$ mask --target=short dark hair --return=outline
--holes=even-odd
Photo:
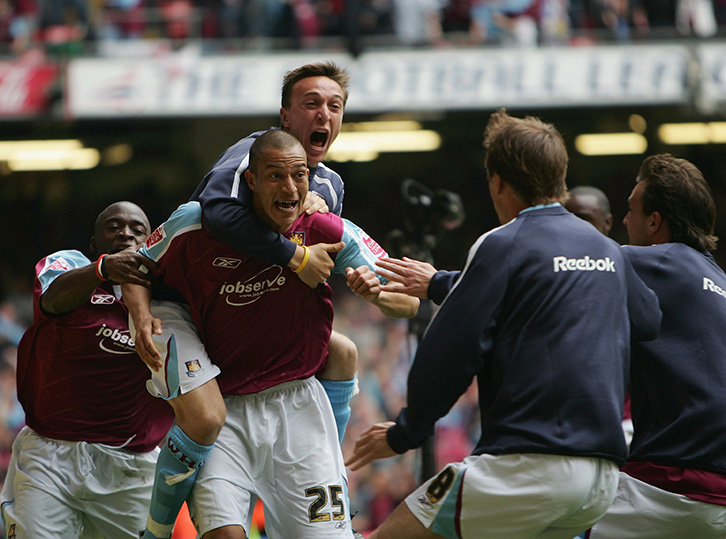
[[[563,201],[567,197],[566,179],[568,156],[563,137],[552,124],[548,124],[535,117],[515,118],[508,115],[505,109],[501,109],[492,115],[484,133],[484,146],[487,150],[485,164],[488,176],[499,175],[502,180],[508,183],[524,202],[531,205],[545,202],[554,198]]]
[[[592,196],[596,199],[599,206],[604,215],[611,214],[611,207],[610,202],[606,194],[598,188],[593,186],[577,186],[569,190],[569,194],[572,196]]]
[[[256,138],[250,148],[249,155],[249,163],[248,167],[253,173],[257,173],[257,168],[262,155],[270,148],[282,150],[287,150],[297,146],[301,148],[304,155],[304,149],[301,143],[297,137],[286,131],[279,129],[271,129]]]
[[[339,66],[332,62],[321,62],[308,64],[287,72],[284,76],[281,97],[281,104],[283,108],[288,108],[291,103],[292,90],[296,83],[305,78],[322,76],[329,78],[334,81],[341,87],[343,94],[343,105],[347,103],[349,92],[350,76],[347,70]]]
[[[669,154],[658,154],[646,158],[641,165],[636,182],[646,182],[643,190],[642,205],[645,215],[658,211],[668,226],[672,241],[686,244],[700,251],[716,250],[718,238],[713,234],[716,220],[716,206],[709,186],[700,170],[687,160],[675,157]]]

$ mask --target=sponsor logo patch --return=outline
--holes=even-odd
[[[371,252],[376,258],[380,259],[386,256],[386,252],[374,239],[364,233],[362,236],[365,244]]]
[[[70,265],[62,258],[59,258],[47,267],[48,270],[52,270],[59,271],[66,270],[66,271],[71,269]]]
[[[163,225],[161,225],[155,229],[147,239],[145,244],[147,248],[149,248],[163,240],[166,236]]]
[[[213,262],[213,266],[225,268],[229,268],[231,269],[236,268],[240,265],[241,261],[240,259],[231,258],[225,257],[217,257]]]
[[[726,290],[715,284],[711,279],[704,277],[703,282],[703,290],[707,290],[715,293],[720,295],[726,299]]]
[[[134,341],[128,329],[120,330],[117,328],[110,328],[104,323],[94,335],[101,338],[99,342],[99,347],[106,352],[113,354],[135,354]]]
[[[94,294],[90,300],[92,304],[97,305],[104,305],[113,304],[116,300],[115,296],[107,294]]]
[[[227,304],[237,307],[247,305],[256,301],[262,297],[265,293],[278,291],[286,283],[286,278],[283,274],[283,269],[279,266],[273,265],[261,271],[254,276],[244,281],[230,282],[224,282],[219,289],[219,295],[224,296]]]
[[[608,257],[597,259],[593,259],[586,255],[584,258],[568,258],[564,256],[553,257],[554,272],[582,271],[616,272],[615,266],[615,262]]]

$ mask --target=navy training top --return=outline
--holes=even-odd
[[[558,205],[524,210],[516,219],[481,236],[471,248],[465,268],[458,278],[448,271],[440,277],[453,285],[419,345],[408,379],[408,403],[388,432],[389,445],[399,453],[420,445],[476,376],[478,380],[482,435],[473,454],[540,453],[601,457],[623,464],[627,452],[621,424],[629,364],[631,323],[638,338],[656,338],[661,316],[655,294],[639,280],[617,243]]]

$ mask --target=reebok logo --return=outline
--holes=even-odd
[[[726,299],[726,290],[715,284],[711,279],[704,277],[703,280],[703,290],[707,290],[715,293],[720,295]]]
[[[554,268],[554,272],[567,271],[589,271],[616,272],[615,263],[608,257],[600,259],[593,259],[586,255],[584,258],[575,259],[562,256],[553,257]]]

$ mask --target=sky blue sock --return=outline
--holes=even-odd
[[[352,398],[356,385],[357,376],[352,379],[343,381],[335,380],[319,380],[323,386],[331,403],[335,418],[339,437],[339,442],[342,443],[346,428],[351,415],[350,400]]]
[[[146,531],[142,538],[147,539],[165,539],[170,537],[178,514],[183,504],[187,498],[194,484],[198,469],[206,459],[213,446],[202,446],[190,439],[176,423],[172,428],[157,460],[154,485]]]

